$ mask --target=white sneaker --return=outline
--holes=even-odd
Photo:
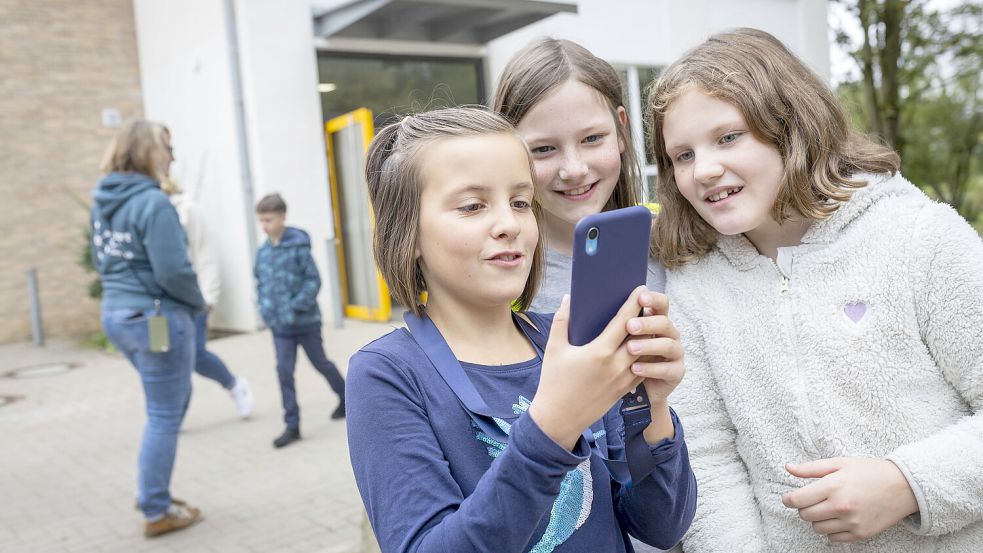
[[[229,391],[235,402],[238,415],[242,418],[248,418],[252,411],[254,402],[252,393],[248,383],[243,377],[236,376],[235,386]]]

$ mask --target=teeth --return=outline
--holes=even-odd
[[[586,185],[586,186],[574,189],[563,191],[562,193],[569,196],[580,195],[585,193],[591,189],[591,185]]]
[[[711,202],[716,202],[726,198],[733,194],[735,194],[743,189],[741,187],[738,187],[726,190],[717,193],[709,196],[708,199]]]
[[[511,261],[513,260],[517,257],[513,255],[502,255],[504,256],[499,256],[499,259],[502,260],[507,261]]]

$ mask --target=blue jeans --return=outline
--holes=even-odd
[[[194,316],[196,334],[195,339],[195,359],[194,370],[200,375],[218,382],[223,388],[231,390],[237,380],[220,358],[206,349],[208,312],[202,311]]]
[[[298,345],[300,345],[316,370],[326,378],[333,391],[344,401],[345,383],[337,368],[324,354],[320,322],[302,326],[273,329],[273,334],[277,360],[277,369],[283,405],[285,423],[288,428],[299,428],[299,406],[296,400],[294,374]]]
[[[176,454],[178,434],[191,397],[191,375],[195,354],[194,323],[190,314],[179,310],[162,312],[167,319],[170,336],[170,348],[168,352],[155,353],[149,352],[148,318],[154,310],[104,309],[102,313],[102,324],[107,337],[138,371],[142,382],[146,401],[147,420],[144,428],[138,463],[138,502],[145,516],[152,519],[164,515],[171,504],[169,488]]]

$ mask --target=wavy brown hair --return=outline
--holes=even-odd
[[[531,178],[534,173],[528,149],[511,124],[499,115],[477,105],[439,109],[405,117],[379,131],[368,148],[365,172],[375,223],[373,234],[374,257],[381,273],[396,300],[420,316],[420,295],[428,289],[416,257],[419,234],[420,200],[423,184],[421,177],[422,152],[426,146],[441,140],[493,134],[513,135],[525,147]],[[543,270],[544,259],[543,246],[545,242],[541,225],[537,225],[539,237],[525,286],[516,302],[519,310],[525,310],[535,296]],[[541,219],[540,207],[534,200],[532,209],[538,223]]]
[[[621,174],[613,192],[605,206],[604,211],[637,205],[641,197],[639,161],[632,142],[629,124],[622,126],[617,111],[619,107],[624,107],[623,90],[616,71],[609,63],[595,56],[579,44],[566,40],[543,37],[532,42],[514,55],[503,70],[492,104],[494,110],[517,126],[527,112],[556,88],[571,79],[575,79],[597,91],[605,100],[614,120],[618,139],[624,146],[621,156]]]
[[[657,192],[662,207],[654,228],[654,250],[661,262],[669,269],[699,259],[714,247],[718,234],[679,192],[663,137],[665,116],[677,97],[694,88],[712,97],[728,102],[738,109],[755,137],[776,147],[784,163],[783,182],[772,210],[772,217],[779,223],[798,217],[819,220],[829,217],[859,188],[867,185],[866,180],[853,178],[859,173],[896,173],[901,161],[894,151],[851,129],[843,108],[834,94],[824,82],[772,35],[756,29],[743,28],[714,35],[670,66],[660,77],[648,95],[647,110],[652,126],[652,144],[658,168]]]

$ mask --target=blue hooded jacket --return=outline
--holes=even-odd
[[[265,322],[274,332],[321,322],[321,314],[316,300],[321,284],[318,271],[311,254],[310,236],[303,230],[292,227],[286,227],[280,241],[274,245],[268,238],[257,252],[254,273],[257,284],[257,293],[260,311]]]
[[[154,179],[140,173],[110,173],[101,180],[93,194],[94,203],[91,211],[92,233],[92,257],[103,284],[102,308],[127,308],[141,310],[154,308],[154,300],[160,300],[163,310],[182,309],[193,313],[202,310],[205,305],[187,253],[187,239],[175,209]]]

